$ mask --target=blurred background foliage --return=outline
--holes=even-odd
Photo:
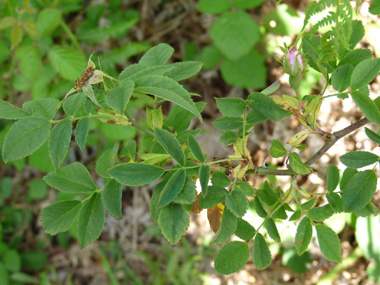
[[[167,43],[175,47],[175,60],[197,60],[204,63],[203,70],[196,78],[185,81],[185,87],[204,96],[199,99],[208,103],[202,114],[207,119],[217,119],[214,97],[238,96],[243,97],[254,91],[263,89],[283,74],[276,59],[281,53],[279,47],[291,43],[302,28],[303,15],[309,1],[285,1],[281,4],[260,0],[147,0],[139,1],[111,0],[107,1],[73,0],[2,0],[0,4],[0,98],[21,107],[25,101],[32,100],[36,109],[40,100],[61,98],[74,86],[74,81],[86,67],[88,57],[95,51],[94,60],[105,73],[115,76],[128,65],[137,62],[143,52],[159,43]],[[148,207],[152,189],[124,189],[123,202],[124,217],[120,222],[107,215],[105,230],[98,242],[80,251],[74,230],[52,237],[43,232],[40,222],[40,209],[53,201],[70,200],[69,194],[57,194],[49,189],[41,178],[49,171],[54,170],[45,145],[29,157],[5,165],[0,161],[0,284],[215,284],[236,280],[249,284],[256,282],[263,285],[276,277],[283,282],[315,283],[310,276],[320,274],[320,284],[331,282],[345,270],[356,263],[361,271],[356,273],[356,278],[380,282],[380,251],[376,245],[380,232],[379,216],[366,219],[344,214],[332,217],[327,223],[350,242],[353,251],[345,256],[344,262],[335,266],[323,260],[314,261],[321,257],[312,249],[299,257],[292,245],[296,228],[286,225],[281,229],[282,243],[271,243],[271,251],[276,253],[276,262],[261,273],[254,269],[252,264],[243,272],[229,278],[216,275],[211,264],[217,249],[209,245],[212,235],[205,224],[195,218],[192,222],[196,225],[179,245],[171,248],[161,237],[158,229],[150,219]],[[149,147],[148,142],[132,127],[119,126],[91,120],[89,137],[83,153],[75,143],[68,152],[67,162],[82,161],[94,175],[95,159],[118,142],[125,148],[133,140],[137,140],[137,151],[142,152]],[[303,95],[321,92],[320,76],[311,69],[303,79],[301,87]],[[138,110],[153,103],[149,98],[135,97],[128,106],[134,117],[144,120],[145,115]],[[372,21],[367,27],[367,40],[379,57],[378,24]],[[174,128],[194,127],[184,115],[181,126],[176,123],[181,113],[173,108],[171,114]],[[11,124],[0,119],[0,147]],[[168,113],[171,105],[163,104],[164,115]],[[249,211],[250,220],[255,221],[255,211]],[[97,183],[104,184],[106,179],[98,177]]]

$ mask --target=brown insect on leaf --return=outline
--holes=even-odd
[[[199,202],[199,198],[201,194],[200,192],[196,197],[196,199],[193,205],[193,207],[191,211],[192,212],[197,214],[201,212],[203,209],[200,207]]]
[[[211,229],[215,232],[213,233],[217,233],[220,227],[222,216],[223,216],[224,206],[222,203],[220,203],[208,209],[207,210],[207,215]]]

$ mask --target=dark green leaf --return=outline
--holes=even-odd
[[[343,174],[342,178],[340,182],[340,188],[342,191],[346,188],[345,187],[351,178],[357,173],[358,173],[358,170],[351,168],[346,168]]]
[[[171,155],[175,161],[176,160],[181,166],[185,166],[186,159],[183,151],[177,139],[172,134],[165,130],[156,128],[155,131],[155,136],[157,140],[167,153]]]
[[[235,235],[244,240],[249,240],[253,238],[256,232],[255,228],[249,223],[243,219],[238,219],[237,222],[237,227],[235,231]]]
[[[191,204],[195,202],[196,198],[196,187],[194,182],[192,178],[188,177],[186,177],[185,183],[183,188],[179,195],[174,199],[175,204],[176,203],[185,204]]]
[[[60,103],[58,99],[52,98],[39,98],[32,101],[29,101],[23,104],[23,109],[31,113],[35,116],[50,119],[48,120],[53,119],[57,111],[57,108]]]
[[[307,249],[310,243],[312,236],[312,225],[310,220],[308,217],[304,217],[299,224],[297,228],[297,232],[295,238],[295,247],[299,255],[303,254]]]
[[[126,157],[130,159],[132,163],[135,160],[136,148],[137,147],[136,142],[135,140],[130,140],[122,150],[121,149],[120,156],[121,158]]]
[[[109,106],[120,113],[120,115],[123,115],[132,94],[134,87],[134,82],[130,80],[123,80],[118,88],[113,89],[109,91],[105,98],[107,105]]]
[[[293,213],[291,217],[290,216],[289,221],[295,221],[300,219],[302,214],[301,210],[297,210],[297,211]]]
[[[368,128],[365,128],[365,132],[368,138],[369,138],[377,144],[379,144],[380,146],[380,135],[379,135]]]
[[[51,63],[54,68],[63,78],[68,80],[73,81],[78,78],[86,67],[86,61],[82,53],[76,50],[70,48],[59,46],[54,46],[49,48],[48,55]]]
[[[379,58],[376,58],[372,59],[367,59],[360,62],[354,69],[351,76],[351,81],[350,85],[352,90],[358,89],[368,84],[379,74],[380,70],[380,60]]]
[[[254,93],[250,95],[249,94],[248,100],[249,98],[249,107],[250,107],[261,114],[262,115],[268,118],[273,120],[278,121],[282,119],[291,114],[291,112],[289,111],[284,110],[277,105],[271,98],[260,93]]]
[[[209,165],[201,165],[199,172],[199,178],[201,186],[202,192],[203,197],[207,195],[208,191],[208,185],[210,178],[210,173],[211,169]]]
[[[231,274],[238,271],[238,270],[242,269],[247,262],[249,258],[249,249],[248,245],[244,242],[238,241],[234,241],[227,244],[220,249],[215,258],[215,270],[219,273],[226,275]]]
[[[254,196],[256,192],[256,190],[247,182],[242,181],[235,184],[235,190],[237,190],[244,194],[246,196]],[[225,186],[226,187],[229,185]]]
[[[343,200],[339,194],[332,192],[328,194],[327,193],[326,197],[329,203],[336,213],[340,213],[344,211],[344,205]]]
[[[95,167],[97,174],[98,174],[103,177],[107,177],[108,179],[109,175],[107,173],[108,170],[114,166],[117,154],[119,148],[119,144],[117,142],[113,147],[106,150],[101,154],[96,163],[96,169]]]
[[[365,207],[371,200],[376,190],[377,184],[377,179],[376,175],[373,170],[367,170],[365,171],[359,172],[352,176],[345,188],[344,188],[342,196],[345,207],[345,211],[348,212],[358,211]]]
[[[221,117],[223,118],[216,119],[213,123],[215,127],[219,129],[224,131],[228,131],[238,129],[242,127],[243,123],[243,119],[241,118],[237,118]]]
[[[263,236],[259,233],[257,233],[254,241],[253,248],[253,261],[256,268],[261,270],[264,269],[270,265],[272,261],[271,254],[269,250],[268,246]]]
[[[22,158],[31,154],[40,148],[48,138],[50,130],[50,122],[45,119],[36,117],[26,117],[14,123],[8,132],[5,138],[2,151],[2,155],[4,163]]]
[[[266,181],[263,186],[264,189],[257,190],[256,192],[261,201],[270,206],[272,206],[277,200],[278,202],[278,198],[268,182]]]
[[[347,153],[340,157],[341,162],[345,165],[352,168],[359,168],[376,163],[379,159],[379,158],[376,154],[364,151],[352,151]]]
[[[88,117],[86,117],[79,120],[76,126],[75,137],[77,143],[81,150],[83,151],[85,145],[89,130],[90,122]]]
[[[277,158],[284,156],[286,153],[287,155],[287,151],[283,145],[278,139],[274,139],[272,142],[271,146],[270,151],[271,156]]]
[[[207,194],[204,198],[202,195],[199,198],[199,203],[200,207],[204,209],[206,208],[210,208],[224,201],[226,196],[229,193],[225,188],[217,186],[210,186],[209,185]]]
[[[161,193],[159,201],[157,205],[158,209],[164,207],[173,201],[179,194],[183,188],[185,182],[186,176],[186,171],[182,169],[178,169],[167,182],[162,192]]]
[[[82,207],[82,202],[77,200],[68,201],[58,202],[50,205],[42,209],[42,214],[41,218],[43,227],[46,233],[53,235],[58,234],[56,233],[67,231],[71,227],[78,215]]]
[[[237,190],[233,190],[230,194],[225,197],[225,201],[226,205],[231,211],[235,216],[242,218],[244,215],[248,209],[248,200],[246,196],[241,192]]]
[[[314,197],[314,198],[302,204],[301,207],[304,211],[306,211],[312,208],[314,205],[316,201],[316,197]]]
[[[229,186],[231,183],[231,182],[227,175],[222,172],[214,172],[212,175],[211,182],[212,180],[212,185],[216,186],[225,187]]]
[[[83,206],[78,218],[78,236],[80,244],[82,248],[86,246],[94,241],[99,238],[104,226],[105,218],[104,208],[102,203],[101,194],[99,193],[94,193],[91,197]]]
[[[327,189],[329,192],[333,192],[335,190],[339,183],[339,172],[338,168],[334,165],[330,165],[327,169]]]
[[[355,66],[362,61],[366,59],[370,59],[372,57],[372,53],[370,50],[366,49],[356,49],[346,54],[342,60],[339,65],[343,65],[348,63],[354,66]]]
[[[374,15],[379,15],[380,13],[380,1],[378,0],[373,0],[371,4],[370,3],[369,12]],[[380,282],[379,280],[378,282]]]
[[[63,108],[66,114],[70,116],[73,116],[83,105],[85,101],[86,97],[84,93],[83,92],[79,92],[68,97],[63,103]]]
[[[354,66],[350,64],[346,64],[344,65],[339,65],[335,71],[332,74],[331,81],[332,79],[332,85],[335,90],[339,92],[342,92],[348,88],[350,84],[350,81],[351,75],[354,69]]]
[[[55,172],[50,173],[44,177],[44,181],[50,186],[59,190],[63,192],[74,193],[91,193],[96,190],[96,186],[91,177],[88,171],[84,165],[78,162],[76,162],[61,168]]]
[[[202,163],[204,163],[204,157],[200,146],[197,141],[194,137],[195,136],[189,135],[187,141],[190,149],[193,154],[197,160],[201,162]]]
[[[254,200],[254,207],[257,214],[262,218],[266,218],[268,214],[267,213],[263,207],[260,201],[258,196],[256,196]]]
[[[153,220],[157,223],[158,223],[159,214],[161,210],[161,208],[157,208],[157,205],[161,194],[167,181],[162,181],[155,186],[150,202],[150,213]]]
[[[163,168],[151,165],[148,165],[140,163],[122,163],[124,164],[119,164],[115,166],[108,171],[108,174],[120,183],[129,186],[140,186],[148,184],[156,180],[162,176],[165,171]]]
[[[49,138],[49,154],[53,165],[55,169],[60,168],[67,154],[69,146],[71,141],[72,129],[72,123],[70,119],[64,119],[56,124],[52,131]]]
[[[222,114],[228,117],[241,117],[244,113],[246,109],[246,105],[244,100],[240,98],[215,98],[217,105],[219,109]]]
[[[227,242],[229,239],[234,233],[236,229],[237,225],[237,219],[227,207],[225,207],[223,213],[221,224],[216,237],[212,243],[214,244],[218,244]]]
[[[189,213],[179,204],[172,203],[161,209],[159,216],[158,223],[162,233],[169,242],[172,245],[176,244],[185,233],[187,228],[189,225]]]
[[[323,221],[331,217],[334,213],[333,208],[328,204],[325,205],[320,207],[316,207],[309,210],[308,213],[308,217],[313,220],[316,221]]]
[[[268,218],[265,223],[265,226],[267,230],[269,235],[274,241],[279,242],[281,241],[280,235],[279,234],[275,223],[273,219],[272,218]]]
[[[121,208],[122,189],[122,185],[117,182],[114,180],[110,180],[105,186],[103,192],[102,190],[101,196],[105,209],[116,218],[120,219],[122,215]]]
[[[339,238],[333,230],[327,226],[322,224],[317,224],[319,225],[315,225],[315,226],[317,233],[317,237],[319,245],[323,254],[328,260],[336,262],[340,262],[341,260],[341,246]]]
[[[195,61],[187,61],[183,62],[177,62],[170,65],[170,67],[174,67],[172,69],[166,73],[164,75],[176,81],[180,81],[193,76],[201,70],[203,63]]]
[[[248,113],[247,118],[247,123],[250,124],[256,124],[267,121],[268,119],[267,117],[263,115],[259,112],[256,110],[252,110]]]

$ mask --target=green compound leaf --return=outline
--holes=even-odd
[[[187,61],[183,62],[177,62],[170,65],[170,67],[173,67],[173,69],[165,73],[165,77],[166,76],[176,81],[180,81],[193,76],[201,70],[203,64],[202,62],[192,61]]]
[[[267,244],[263,236],[259,233],[257,233],[254,241],[253,248],[253,261],[256,268],[261,270],[264,269],[270,265],[272,261],[271,253],[270,252]]]
[[[140,186],[148,184],[154,181],[159,178],[163,175],[165,171],[163,168],[151,165],[148,165],[140,163],[122,163],[124,164],[119,164],[110,169],[108,172],[109,175],[120,183],[124,185],[131,186]]]
[[[202,196],[204,197],[207,195],[208,191],[208,184],[210,179],[210,175],[211,169],[209,165],[201,165],[199,172],[199,178],[201,186],[202,192]]]
[[[52,235],[69,230],[72,225],[77,217],[82,207],[82,202],[78,200],[69,201],[57,202],[46,207],[42,209],[42,214],[41,218],[43,227],[46,233],[48,233]]]
[[[308,217],[304,217],[299,224],[297,228],[297,232],[295,238],[295,247],[297,251],[298,254],[301,255],[307,250],[311,240],[312,236],[312,226],[311,221]]]
[[[186,171],[182,169],[178,169],[171,177],[166,184],[162,192],[161,193],[159,201],[157,205],[158,209],[164,207],[173,201],[179,194],[183,188],[185,183],[186,177]]]
[[[281,241],[281,238],[278,231],[275,223],[273,219],[272,218],[268,218],[265,224],[266,229],[267,229],[269,235],[274,241],[279,242]]]
[[[244,113],[246,109],[246,104],[244,100],[240,98],[215,98],[217,105],[219,109],[222,114],[228,117],[241,117]]]
[[[148,50],[142,57],[139,62],[141,64],[150,65],[148,66],[159,65],[164,65],[169,59],[172,55],[174,51],[172,47],[167,44],[163,43],[160,44]]]
[[[222,75],[226,82],[232,85],[242,88],[252,88],[257,89],[266,87],[267,70],[264,57],[256,50],[250,50],[249,52],[238,59],[234,60],[228,58],[223,61],[221,69]]]
[[[229,239],[234,233],[237,227],[237,219],[227,207],[224,208],[224,209],[222,218],[219,230],[218,229],[217,235],[213,242],[211,243],[215,244],[226,243]]]
[[[75,139],[78,145],[83,152],[83,148],[84,149],[90,126],[90,122],[88,117],[86,117],[79,120],[76,126],[75,137]]]
[[[18,120],[29,116],[29,114],[5,101],[1,100],[0,101],[0,118],[3,119],[14,120]]]
[[[151,76],[145,76],[135,80],[135,87],[134,91],[137,92],[154,95],[162,99],[167,100],[176,104],[180,106],[193,114],[198,117],[201,122],[202,118],[195,104],[190,97],[187,91],[177,82],[170,78],[163,76],[153,75]]]
[[[49,49],[48,55],[51,63],[53,67],[63,78],[68,80],[73,81],[78,78],[86,67],[86,61],[82,53],[81,53],[76,50],[70,48],[58,46],[54,46]]]
[[[339,171],[336,165],[330,165],[327,169],[327,189],[329,192],[333,192],[336,188],[338,186],[340,177],[339,176]]]
[[[270,151],[271,156],[277,158],[281,157],[287,154],[287,150],[286,149],[283,145],[280,140],[276,139],[274,139],[271,146]]]
[[[243,219],[238,219],[237,222],[237,227],[235,231],[235,235],[244,240],[248,240],[252,239],[256,232],[255,228],[249,223]]]
[[[134,82],[130,80],[123,80],[125,81],[121,81],[120,87],[113,89],[109,91],[105,98],[107,105],[111,107],[113,109],[117,111],[122,115],[123,115],[131,96],[134,88]]]
[[[368,138],[369,138],[377,144],[379,144],[380,146],[380,135],[379,135],[368,128],[365,128],[365,132]]]
[[[377,179],[376,175],[373,170],[367,170],[354,174],[344,188],[342,196],[346,212],[353,212],[358,211],[365,207],[371,200],[376,190],[377,184]]]
[[[84,165],[78,162],[68,165],[61,168],[55,172],[51,172],[43,178],[46,183],[50,186],[59,190],[60,191],[70,193],[91,193],[96,190],[96,186],[91,177],[90,174]]]
[[[370,99],[368,95],[360,91],[351,91],[351,96],[368,120],[378,125],[380,125],[380,112],[375,103]]]
[[[182,166],[184,166],[186,162],[186,158],[182,149],[178,141],[174,136],[174,135],[165,130],[156,128],[155,131],[155,136],[159,144],[164,148],[166,152],[172,156],[174,160],[175,160]]]
[[[302,162],[298,154],[293,152],[292,152],[289,157],[289,163],[291,167],[296,173],[301,174],[306,174],[310,173],[311,169],[312,168],[308,167],[304,164]]]
[[[331,78],[332,82],[332,85],[335,90],[339,92],[342,92],[348,88],[350,84],[350,81],[351,75],[355,67],[351,64],[343,64],[345,65],[340,65],[332,74]]]
[[[334,213],[334,211],[331,205],[327,204],[325,205],[320,207],[316,207],[309,210],[308,213],[308,217],[313,220],[316,221],[323,221],[331,217]]]
[[[209,186],[208,189],[207,194],[204,198],[202,195],[199,198],[199,203],[200,207],[204,209],[213,207],[214,206],[220,203],[225,201],[225,197],[229,193],[225,188],[217,186]]]
[[[367,59],[360,62],[354,69],[351,76],[351,81],[350,85],[352,90],[358,89],[367,85],[368,84],[379,74],[380,70],[380,58],[376,58],[372,59]]]
[[[255,21],[246,12],[240,11],[234,12],[226,12],[216,19],[211,28],[210,35],[216,47],[229,59],[236,60],[249,52],[259,39],[259,28]]]
[[[99,238],[104,226],[105,220],[105,215],[101,197],[101,193],[94,193],[91,197],[83,206],[78,219],[78,236],[81,247],[82,248],[86,246],[94,241]]]
[[[65,119],[59,122],[58,122],[51,132],[49,139],[49,155],[51,159],[53,165],[56,170],[60,168],[65,158],[68,151],[71,139],[72,129],[72,124],[71,119]]]
[[[319,225],[315,225],[315,226],[317,233],[317,237],[320,248],[324,256],[329,260],[335,262],[340,262],[341,260],[341,246],[340,241],[337,235],[332,229],[327,226],[322,224],[317,224]]]
[[[39,98],[34,100],[26,102],[23,105],[23,109],[31,113],[35,116],[49,119],[53,119],[57,111],[57,108],[60,103],[58,99],[52,98]]]
[[[122,193],[122,185],[117,182],[114,180],[110,180],[106,185],[101,193],[102,196],[101,196],[105,209],[116,218],[120,219],[122,215],[121,209],[122,209],[121,203]]]
[[[40,148],[45,142],[48,138],[50,131],[51,123],[45,119],[36,117],[26,117],[14,123],[8,132],[5,138],[2,151],[2,155],[4,163],[16,160],[22,158],[31,154]]]
[[[187,143],[188,141],[188,145],[195,158],[202,163],[204,163],[205,162],[203,154],[200,146],[198,142],[194,137],[195,136],[189,135],[188,138]]]
[[[249,98],[249,107],[250,107],[258,112],[262,115],[268,118],[273,120],[278,121],[282,119],[291,114],[291,112],[289,111],[284,110],[277,105],[271,98],[260,93],[254,93],[250,95],[249,94],[248,100]]]
[[[245,194],[237,190],[233,190],[230,194],[225,197],[225,201],[226,205],[231,211],[235,216],[242,218],[244,215],[248,209],[248,200]]]
[[[161,209],[158,220],[158,224],[164,237],[168,240],[171,245],[173,245],[177,243],[185,233],[187,228],[189,224],[189,214],[180,204],[172,203]]]
[[[355,168],[359,168],[370,165],[376,163],[379,159],[379,158],[376,154],[364,151],[352,151],[347,153],[340,157],[341,162],[348,167]]]
[[[238,271],[244,267],[247,262],[249,258],[249,248],[247,243],[239,241],[234,241],[227,244],[220,249],[215,258],[215,270],[219,273],[226,275],[234,273]]]
[[[111,148],[106,150],[101,154],[96,163],[96,171],[100,176],[109,178],[109,176],[107,173],[108,170],[114,166],[117,154],[119,148],[119,144],[117,143]]]

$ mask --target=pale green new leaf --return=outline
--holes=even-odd
[[[276,158],[284,156],[286,153],[287,155],[287,151],[283,145],[278,139],[274,139],[272,142],[271,146],[270,151],[271,156]]]
[[[115,166],[108,171],[108,174],[120,183],[124,185],[131,186],[140,186],[148,184],[154,181],[159,178],[163,175],[165,171],[163,168],[151,165],[148,165],[140,163],[122,163],[124,164],[119,164]]]
[[[101,197],[101,193],[94,193],[91,197],[83,206],[80,212],[78,220],[78,238],[80,243],[81,249],[96,240],[100,235],[103,229],[105,220],[105,215]]]
[[[66,47],[57,46],[53,46],[53,47],[49,49],[48,55],[51,63],[55,70],[65,79],[73,81],[78,78],[86,67],[86,61],[82,53],[76,50]]]
[[[49,121],[45,119],[36,117],[26,117],[14,123],[8,132],[5,138],[2,151],[2,155],[4,163],[22,158],[31,154],[40,148],[48,138],[51,126]]]
[[[308,167],[304,164],[302,162],[298,154],[293,152],[292,152],[289,157],[289,163],[293,171],[294,171],[299,174],[306,174],[310,173],[311,169],[312,168]]]
[[[42,225],[46,233],[48,233],[52,235],[69,230],[72,225],[77,217],[82,207],[82,202],[78,200],[71,200],[69,201],[57,202],[46,207],[42,209],[41,219]]]
[[[56,124],[56,125],[51,132],[49,139],[49,155],[51,159],[53,165],[55,169],[59,169],[63,162],[68,150],[70,144],[72,131],[72,123],[70,119],[65,119]]]
[[[140,64],[151,65],[149,66],[158,65],[163,65],[169,60],[175,50],[172,47],[167,44],[163,43],[160,44],[148,50],[142,57],[139,62]]]
[[[185,233],[187,228],[189,225],[189,213],[180,205],[175,203],[171,203],[160,210],[158,221],[159,226],[163,235],[169,242],[172,245],[176,244]]]
[[[215,258],[215,270],[219,273],[226,275],[231,274],[238,271],[238,270],[242,269],[247,262],[249,258],[249,248],[247,243],[239,241],[234,241],[227,244],[220,249]]]
[[[96,190],[96,186],[91,177],[90,174],[84,165],[78,162],[73,163],[68,165],[61,168],[55,172],[51,172],[44,177],[44,181],[50,186],[59,190],[63,192],[74,193],[91,193]]]
[[[253,261],[256,268],[261,270],[264,269],[270,265],[272,261],[271,254],[269,250],[268,246],[263,236],[259,233],[257,233],[254,241],[253,248]]]

